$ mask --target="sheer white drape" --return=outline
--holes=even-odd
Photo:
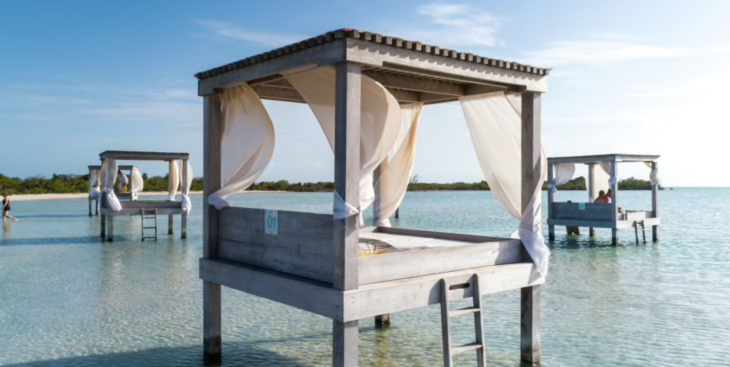
[[[342,219],[352,215],[359,214],[374,201],[374,192],[372,178],[373,171],[385,158],[399,136],[400,128],[401,112],[399,104],[395,97],[382,86],[364,74],[361,78],[361,96],[360,191],[360,198],[359,203],[347,203],[335,192],[334,205],[334,219]],[[321,127],[334,152],[335,117],[336,75],[335,69],[331,67],[322,67],[286,74],[286,78],[297,90],[311,108]]]
[[[393,215],[401,203],[406,193],[414,165],[418,127],[422,108],[422,104],[412,104],[401,107],[401,132],[390,154],[390,162],[386,158],[383,162],[378,186],[380,190],[380,200],[375,202],[374,213],[376,220],[375,226],[391,226],[389,218]]]
[[[95,169],[94,169],[90,171],[89,180],[89,197],[93,199],[99,198],[98,197],[100,193],[100,188],[99,171]]]
[[[192,167],[188,161],[186,165],[187,169],[187,175],[186,180],[182,180],[182,172],[181,170],[182,193],[181,202],[181,206],[185,213],[190,213],[192,206],[191,201],[189,195],[191,186],[194,178],[193,173]]]
[[[113,211],[120,211],[122,208],[117,196],[115,195],[113,187],[117,177],[118,168],[115,160],[107,158],[103,160],[101,171],[102,189],[105,196],[105,200],[107,207]]]
[[[144,185],[144,181],[142,176],[137,167],[133,167],[132,170],[130,184],[130,189],[131,195],[133,200],[138,200],[139,192],[143,191]]]
[[[546,162],[544,150],[541,154],[541,179],[536,183],[532,197],[523,217],[521,207],[522,178],[521,173],[521,105],[518,97],[508,96],[501,92],[484,95],[461,97],[460,101],[479,162],[485,178],[494,196],[507,210],[512,216],[520,220],[518,234],[541,275],[546,277],[550,252],[545,244],[542,232],[541,207],[541,188],[546,172]]]
[[[549,183],[549,189],[554,192],[557,190],[557,186],[563,185],[569,182],[574,176],[576,167],[574,163],[561,163],[553,165],[554,175],[554,183]]]
[[[661,183],[661,179],[659,176],[658,170],[658,166],[656,167],[652,167],[652,162],[644,162],[644,163],[648,168],[652,169],[650,173],[650,180],[653,186],[654,185],[660,185]]]
[[[177,191],[180,184],[179,170],[177,160],[170,160],[169,163],[168,189],[168,201],[175,201],[176,199]]]
[[[607,192],[610,187],[611,162],[597,162],[594,171],[593,182],[594,192],[592,193],[589,192],[590,202],[592,202],[598,197],[598,193],[601,191]]]
[[[221,188],[209,196],[208,203],[215,206],[218,210],[231,205],[226,199],[229,195],[241,192],[250,186],[263,172],[270,161],[273,154],[275,143],[275,133],[273,124],[263,104],[257,94],[247,84],[225,89],[222,95],[222,105],[224,117],[223,136],[221,144]]]

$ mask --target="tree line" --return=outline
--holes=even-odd
[[[50,178],[39,176],[35,176],[23,179],[15,177],[10,177],[0,174],[0,193],[17,194],[73,193],[84,193],[89,191],[88,175],[55,174]],[[330,192],[334,190],[334,182],[323,182],[291,183],[285,180],[265,182],[265,181],[254,183],[248,190],[271,191],[307,192]],[[485,191],[490,189],[486,181],[471,183],[462,182],[448,183],[422,183],[415,175],[409,183],[408,191]],[[144,191],[168,191],[168,175],[149,177],[143,173],[144,183]],[[651,183],[646,180],[642,180],[631,177],[619,181],[618,186],[620,190],[651,190]],[[559,190],[586,190],[586,178],[578,177],[561,186],[557,186]],[[203,180],[201,176],[193,180],[191,191],[203,191]],[[543,190],[547,189],[546,182],[543,186]]]

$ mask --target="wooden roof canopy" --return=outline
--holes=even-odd
[[[658,155],[623,154],[613,154],[594,155],[576,156],[556,157],[548,158],[548,164],[573,163],[587,163],[610,162],[656,162],[661,157]]]
[[[119,170],[131,170],[136,166],[132,165],[119,165],[117,166]],[[90,171],[93,170],[100,170],[102,166],[100,165],[89,165],[88,168]]]
[[[107,158],[119,160],[151,161],[185,160],[189,159],[189,153],[159,152],[126,151],[105,151],[99,154],[102,160]]]
[[[549,69],[489,58],[374,33],[345,28],[334,31],[196,74],[199,81],[199,95],[203,96],[214,93],[220,89],[248,82],[262,99],[306,103],[296,89],[283,77],[283,73],[349,61],[362,64],[362,73],[380,83],[390,91],[401,104],[421,102],[427,104],[457,101],[459,97],[500,91],[518,93],[525,91],[546,92]]]

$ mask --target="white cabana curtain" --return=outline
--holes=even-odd
[[[334,208],[334,219],[341,219],[358,214],[372,204],[375,196],[373,187],[372,176],[374,170],[386,157],[398,138],[401,126],[401,112],[399,104],[395,97],[380,84],[363,74],[361,78],[361,125],[360,162],[360,198],[359,203],[346,203],[335,191]],[[336,71],[331,67],[322,67],[286,74],[286,78],[297,90],[311,108],[334,152],[335,123]]]
[[[576,168],[575,163],[560,163],[553,166],[555,176],[554,177],[554,183],[549,183],[549,189],[553,192],[557,191],[557,187],[565,184],[569,182],[573,177],[575,173]]]
[[[192,208],[191,201],[189,195],[191,186],[194,178],[193,173],[192,167],[188,161],[187,164],[187,179],[185,180],[182,179],[182,169],[180,175],[181,175],[182,189],[181,206],[185,213],[189,214]]]
[[[598,197],[598,193],[601,191],[607,192],[610,187],[611,181],[610,183],[611,177],[610,175],[611,171],[611,162],[597,162],[594,169],[593,184],[594,192],[589,192],[589,198],[591,203]]]
[[[113,187],[117,177],[118,168],[115,160],[107,158],[103,160],[101,171],[102,189],[105,196],[105,200],[107,207],[114,211],[120,211],[122,208],[117,196],[115,195]]]
[[[230,195],[243,191],[255,182],[269,163],[273,154],[275,143],[275,133],[273,124],[263,104],[257,94],[247,84],[225,89],[222,95],[222,105],[224,117],[223,136],[221,144],[221,179],[222,187],[208,197],[208,203],[220,210],[231,205],[226,199]]]
[[[89,180],[89,197],[93,199],[99,198],[98,197],[100,193],[100,188],[99,171],[95,169],[94,169],[90,171]]]
[[[644,162],[644,163],[648,168],[652,169],[650,173],[650,180],[653,186],[654,185],[660,185],[661,183],[661,179],[658,172],[658,167],[653,168],[652,166],[652,162]]]
[[[177,160],[170,160],[169,163],[168,189],[168,201],[175,201],[176,199],[177,191],[180,183],[179,170]]]
[[[476,153],[485,178],[494,196],[507,210],[514,217],[520,220],[518,234],[536,266],[539,273],[543,276],[547,275],[550,251],[545,244],[542,232],[541,207],[541,190],[546,172],[546,161],[544,151],[541,151],[541,179],[537,181],[532,197],[523,217],[521,207],[521,190],[522,185],[521,174],[521,106],[519,97],[496,93],[474,96],[460,97],[461,104],[470,132]]]
[[[401,107],[401,132],[389,156],[391,161],[386,158],[383,162],[379,181],[380,195],[380,200],[375,202],[374,209],[374,215],[376,219],[375,226],[391,227],[389,218],[394,214],[405,196],[414,166],[418,127],[422,108],[422,104],[412,104]]]
[[[131,195],[133,200],[138,200],[139,192],[143,191],[144,187],[144,181],[142,176],[137,167],[133,167],[130,180],[130,189]]]

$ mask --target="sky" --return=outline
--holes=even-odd
[[[196,176],[202,175],[202,98],[197,96],[195,73],[332,30],[347,27],[390,35],[495,58],[552,68],[548,92],[543,97],[543,141],[549,156],[615,153],[661,154],[660,171],[664,186],[730,186],[730,170],[720,170],[727,145],[730,97],[730,2],[722,0],[689,2],[660,0],[595,2],[579,1],[367,1],[318,1],[144,1],[132,0],[123,2],[0,0],[0,174],[22,177],[63,173],[85,174],[88,164],[98,164],[98,154],[105,150],[189,151]],[[276,127],[277,145],[273,160],[260,180],[327,181],[333,180],[333,155],[311,111],[304,105],[276,102],[265,102]],[[423,108],[414,173],[424,182],[479,181],[483,180],[459,104],[446,104]],[[649,169],[637,164],[619,166],[619,177],[648,178]],[[139,162],[142,172],[164,174],[167,168],[164,163]]]

